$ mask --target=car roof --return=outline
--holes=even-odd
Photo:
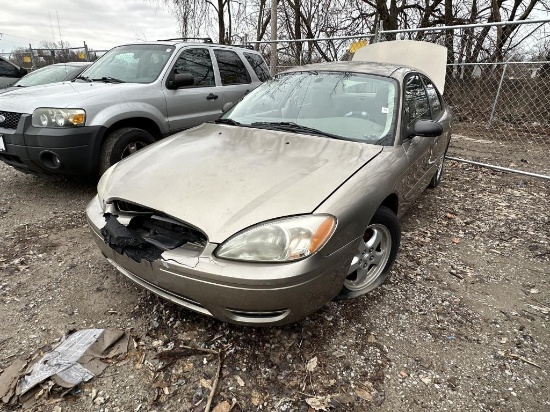
[[[172,46],[181,45],[199,45],[207,47],[217,47],[238,49],[245,50],[252,53],[261,54],[255,50],[244,45],[237,45],[216,43],[209,41],[184,41],[176,39],[169,39],[167,40],[149,41],[143,42],[129,43],[117,46],[115,47],[134,45],[160,45]]]

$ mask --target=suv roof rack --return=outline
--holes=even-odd
[[[232,44],[232,46],[243,48],[249,49],[250,50],[254,50],[254,47],[250,44]]]
[[[209,37],[177,37],[179,38],[162,39],[156,40],[159,41],[171,41],[180,40],[184,41],[191,40],[200,40],[205,43],[213,43],[212,39]]]

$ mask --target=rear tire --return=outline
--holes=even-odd
[[[388,276],[397,254],[399,248],[401,232],[399,222],[394,212],[385,206],[380,206],[372,218],[364,233],[363,238],[359,245],[357,254],[353,258],[341,291],[334,300],[352,299],[363,295],[371,291],[383,283]]]
[[[101,176],[109,167],[126,157],[145,147],[146,146],[155,142],[154,137],[150,134],[142,129],[130,127],[120,128],[109,133],[102,145],[99,164],[99,175]]]

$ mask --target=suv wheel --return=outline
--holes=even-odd
[[[141,129],[137,128],[128,127],[115,130],[108,134],[103,144],[100,155],[99,172],[100,176],[111,166],[126,157],[148,145],[155,142],[155,140],[151,134]]]

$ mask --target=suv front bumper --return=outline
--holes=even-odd
[[[106,128],[102,126],[87,126],[75,128],[36,128],[31,125],[31,115],[23,114],[15,131],[8,129],[0,129],[0,134],[3,140],[5,150],[0,151],[0,160],[22,172],[38,175],[57,175],[90,176],[97,173],[97,166],[102,138]]]

